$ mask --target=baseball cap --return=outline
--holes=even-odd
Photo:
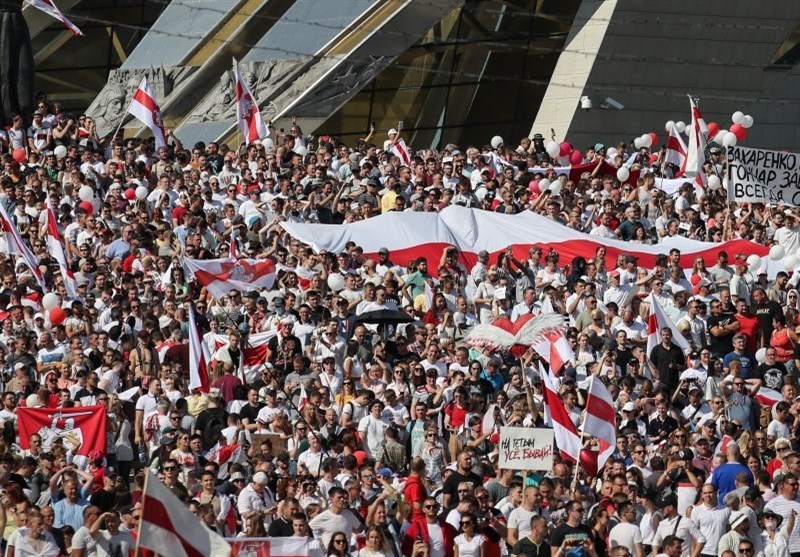
[[[659,509],[670,505],[677,506],[677,496],[673,494],[664,495],[657,500],[656,505]]]
[[[754,501],[763,495],[764,492],[760,490],[756,487],[750,487],[745,491],[744,498],[745,500]]]
[[[631,412],[635,410],[635,406],[633,402],[629,401],[622,407],[622,411],[629,412]]]
[[[268,479],[267,475],[263,472],[257,472],[253,477],[253,482],[261,485],[265,485],[268,483]]]

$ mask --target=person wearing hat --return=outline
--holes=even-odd
[[[779,530],[784,520],[782,516],[772,511],[763,511],[758,517],[758,522],[763,526],[763,531],[760,536],[761,547],[764,555],[788,555],[789,535],[794,529],[797,514],[795,511],[791,511],[788,516],[785,527]]]
[[[242,519],[250,519],[256,517],[264,521],[268,524],[272,522],[277,510],[275,498],[267,484],[269,480],[267,475],[263,470],[255,473],[250,483],[242,489],[238,496],[237,503],[237,508]]]
[[[662,517],[652,541],[653,555],[658,555],[668,536],[675,536],[681,540],[681,557],[698,557],[703,551],[706,539],[694,520],[685,516],[678,514],[678,502],[677,495],[670,493],[659,498],[655,505],[661,510]]]
[[[728,521],[730,530],[720,538],[717,549],[718,555],[722,555],[726,551],[731,551],[735,553],[736,557],[751,557],[755,554],[745,555],[740,554],[739,549],[741,540],[746,538],[750,525],[750,520],[745,512],[739,510],[731,513]]]

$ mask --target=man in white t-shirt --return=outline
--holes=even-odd
[[[96,544],[96,553],[97,557],[115,557],[129,555],[130,551],[134,549],[135,543],[130,531],[124,531],[120,530],[120,516],[115,512],[105,512],[97,518],[89,529],[90,533]],[[99,528],[104,521],[106,529],[102,530]]]
[[[644,551],[642,543],[643,538],[640,528],[634,522],[636,519],[636,511],[633,504],[628,500],[617,507],[617,513],[621,521],[615,526],[611,530],[609,534],[609,544],[611,548],[619,546],[627,548],[634,557],[644,557]]]
[[[332,487],[329,492],[330,504],[328,508],[310,521],[309,526],[317,540],[321,541],[323,547],[328,547],[332,536],[337,532],[344,532],[346,540],[350,540],[352,533],[361,531],[363,527],[361,522],[345,505],[347,501],[347,494],[345,490],[339,487]],[[348,547],[342,547],[343,552],[347,553]]]

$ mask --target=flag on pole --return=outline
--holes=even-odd
[[[203,392],[208,393],[210,389],[210,382],[208,366],[211,360],[211,355],[207,345],[202,339],[195,318],[195,312],[194,305],[190,303],[188,312],[189,330],[189,370],[190,374],[189,387],[190,391],[197,389]]]
[[[706,124],[693,98],[690,95],[691,119],[691,123],[689,133],[689,141],[684,173],[688,177],[694,179],[702,184],[702,166],[705,161],[705,135],[708,131]]]
[[[237,443],[226,445],[221,445],[218,441],[215,446],[206,453],[205,458],[210,462],[215,462],[219,465],[218,478],[223,479],[227,478],[229,465],[237,463],[244,463],[246,460],[246,454],[243,447]]]
[[[180,262],[186,274],[201,284],[216,300],[234,289],[244,292],[259,289],[268,289],[273,286],[276,276],[275,264],[270,259],[241,259],[234,261],[227,259],[199,260],[187,258],[180,258]]]
[[[43,291],[46,287],[44,276],[39,268],[40,261],[31,251],[24,242],[18,230],[9,216],[4,205],[0,202],[0,228],[2,228],[8,247],[8,255],[15,254],[21,256],[35,277]]]
[[[681,171],[676,175],[679,176],[685,172],[685,166],[687,158],[687,148],[682,138],[678,132],[674,124],[672,124],[668,130],[669,134],[667,142],[667,149],[665,159],[667,163],[671,163],[678,167]]]
[[[46,212],[45,239],[49,253],[53,255],[59,265],[60,272],[63,278],[65,288],[68,295],[71,299],[78,298],[76,280],[74,275],[68,264],[65,251],[63,246],[58,228],[57,221],[49,197],[46,202]]]
[[[239,128],[247,143],[267,137],[269,135],[269,131],[261,115],[257,104],[251,92],[249,87],[242,77],[236,59],[233,59],[233,68],[235,80],[236,115]]]
[[[74,36],[84,36],[80,29],[71,22],[59,9],[52,0],[28,0],[28,3],[32,6],[46,13],[52,17],[62,22],[67,29],[71,31]]]
[[[613,399],[603,384],[596,376],[591,375],[586,403],[585,418],[582,432],[598,439],[598,452],[589,451],[589,455],[594,461],[595,474],[600,470],[616,448],[616,413]]]
[[[127,111],[134,116],[148,127],[154,135],[155,139],[156,149],[167,146],[166,136],[159,106],[146,77],[145,76],[134,94],[130,107]]]
[[[411,154],[410,150],[405,143],[403,139],[399,139],[390,147],[390,152],[400,158],[401,161],[404,166],[411,166]]]
[[[235,260],[239,259],[239,254],[238,250],[237,243],[232,233],[230,236],[229,253],[229,258],[235,261]]]
[[[561,369],[569,362],[574,361],[574,353],[566,336],[559,330],[546,332],[532,347],[548,364],[554,374],[558,374]]]
[[[552,377],[539,363],[539,370],[542,380],[544,400],[549,425],[553,427],[556,443],[562,454],[571,458],[576,462],[580,461],[581,445],[581,439],[563,404],[562,400],[553,385]]]
[[[691,347],[689,343],[669,317],[664,312],[663,308],[655,297],[651,294],[649,298],[650,306],[650,314],[648,320],[647,356],[649,356],[653,348],[661,343],[661,329],[665,327],[669,327],[672,333],[672,342],[680,347],[686,355],[691,351]]]
[[[142,497],[142,504],[138,542],[140,546],[165,556],[176,557],[190,557],[229,556],[232,548],[221,536],[207,528],[154,474],[148,472]]]

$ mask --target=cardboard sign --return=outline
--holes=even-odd
[[[552,429],[540,428],[502,427],[500,431],[499,458],[499,465],[500,469],[525,470],[551,470],[553,465],[554,433]]]

